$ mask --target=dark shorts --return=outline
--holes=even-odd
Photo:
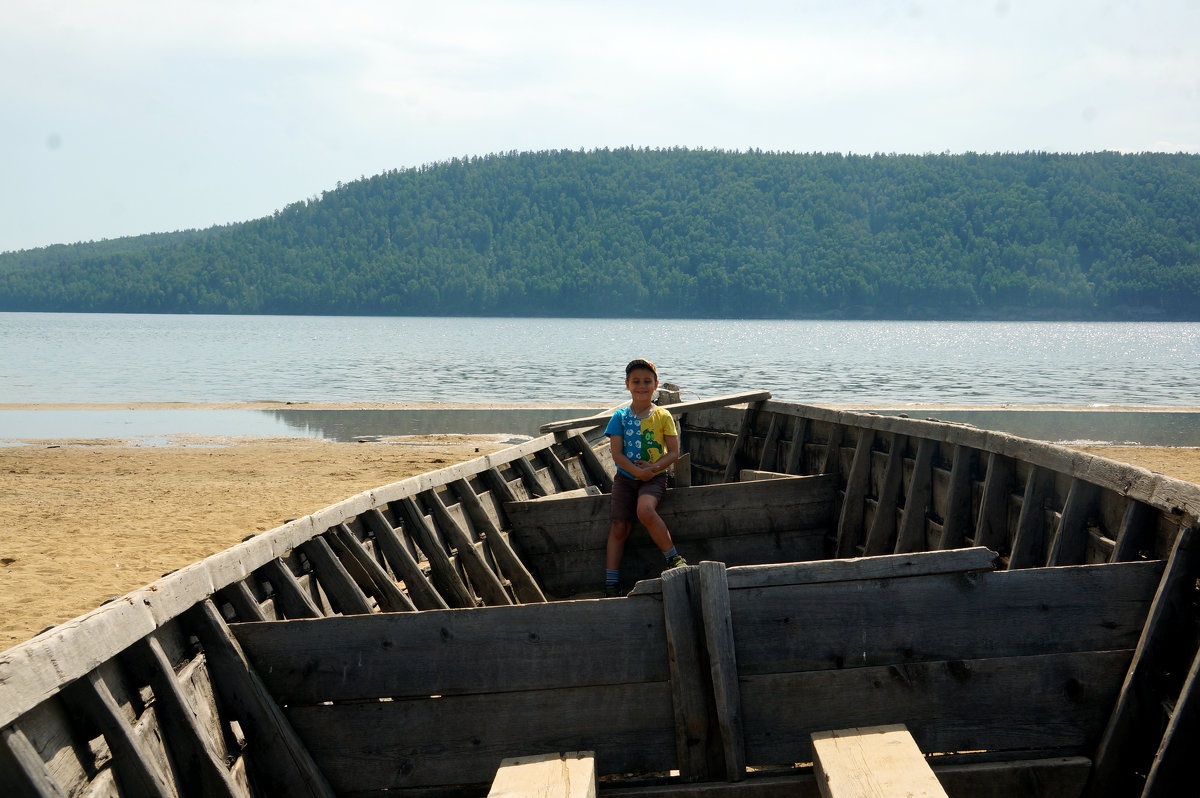
[[[645,482],[633,479],[618,472],[614,477],[611,505],[611,517],[613,522],[632,522],[637,519],[636,508],[638,500],[641,495],[651,495],[660,500],[666,490],[667,474],[662,472],[650,480]]]

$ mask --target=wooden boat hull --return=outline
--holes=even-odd
[[[546,752],[507,748],[543,744],[554,750],[596,749],[605,792],[765,791],[810,789],[808,735],[832,724],[906,721],[951,794],[1164,795],[1191,769],[1186,753],[1196,741],[1196,525],[1200,487],[1048,444],[959,425],[808,407],[750,394],[675,406],[690,466],[675,497],[681,550],[692,560],[720,560],[638,586],[627,600],[541,602],[594,590],[589,568],[604,530],[603,498],[585,494],[612,484],[606,443],[595,425],[556,425],[546,436],[477,460],[366,492],[218,554],[0,655],[0,783],[13,795],[258,795],[478,794],[501,757]],[[993,551],[998,572],[888,573],[830,583],[795,581],[807,568],[887,568],[895,557],[920,562]],[[368,693],[293,696],[278,681],[290,666],[309,676],[327,671]],[[328,663],[355,653],[379,655],[371,674]],[[323,653],[300,653],[268,638],[276,626]],[[653,553],[631,547],[630,569],[652,577]],[[768,584],[773,567],[792,569],[786,585]],[[765,563],[819,558],[833,561],[770,566]],[[361,622],[366,638],[342,638]]]

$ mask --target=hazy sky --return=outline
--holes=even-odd
[[[400,0],[102,0],[7,0],[0,29],[1,251],[249,220],[360,177],[460,156],[504,151],[639,146],[841,152],[1200,151],[1200,0],[1085,2],[1081,0],[925,0],[897,2],[743,0],[739,2]]]

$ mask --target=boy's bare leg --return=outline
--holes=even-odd
[[[613,521],[610,527],[610,533],[607,541],[606,552],[606,568],[611,571],[619,569],[626,541],[632,531],[632,522],[623,522]]]
[[[638,518],[646,528],[656,546],[664,553],[669,552],[674,546],[668,528],[657,512],[658,497],[650,495],[643,495],[638,498],[637,511]]]

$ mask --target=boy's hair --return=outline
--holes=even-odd
[[[641,369],[648,370],[653,373],[656,379],[658,375],[655,367],[653,363],[645,359],[639,358],[628,363],[625,369],[627,379],[634,370]]]

